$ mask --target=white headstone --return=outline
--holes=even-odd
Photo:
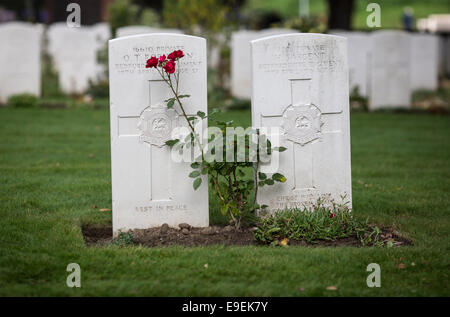
[[[64,22],[58,22],[52,24],[48,26],[46,34],[48,42],[47,45],[47,50],[49,54],[53,56],[57,51],[59,46],[63,45],[64,33],[64,32],[67,28],[67,24]]]
[[[330,34],[346,37],[348,41],[348,53],[349,75],[349,83],[350,93],[358,86],[359,95],[364,96],[368,96],[368,81],[370,69],[369,64],[371,48],[371,36],[367,33],[359,32],[332,31]]]
[[[428,34],[411,34],[411,58],[410,62],[411,68],[411,88],[413,91],[418,89],[435,90],[438,88],[438,75],[439,53],[439,39],[436,35]]]
[[[417,19],[416,26],[418,30],[418,31],[423,32],[427,32],[428,30],[428,19],[426,18],[419,18],[421,19]]]
[[[295,30],[274,28],[272,29],[267,29],[259,31],[251,31],[243,30],[232,33],[231,42],[231,68],[230,72],[231,82],[231,94],[237,98],[246,99],[250,99],[251,95],[251,72],[250,41],[268,36],[282,34],[299,33]]]
[[[170,139],[172,127],[187,126],[178,105],[169,110],[163,101],[171,97],[171,92],[156,70],[145,68],[146,60],[153,56],[166,55],[175,50],[183,50],[185,57],[181,60],[180,77],[180,93],[192,95],[184,100],[183,104],[188,115],[195,115],[199,110],[207,113],[207,81],[206,40],[200,37],[172,34],[148,34],[109,40],[110,105],[112,173],[113,217],[113,230],[115,234],[120,230],[155,227],[166,223],[173,227],[183,222],[198,227],[208,226],[209,220],[207,177],[203,181],[203,185],[194,192],[191,178],[187,177],[191,170],[190,163],[179,163],[171,161],[170,148],[163,143]],[[164,124],[159,124],[161,131],[155,131],[155,120]]]
[[[88,88],[89,80],[95,81],[99,73],[99,66],[97,60],[97,54],[100,47],[98,40],[98,33],[91,27],[72,28],[59,24],[49,31],[49,52],[52,56],[54,65],[58,73],[60,87],[64,93],[82,93]]]
[[[212,68],[218,68],[220,63],[221,57],[221,48],[226,45],[227,38],[226,38],[225,34],[221,33],[217,33],[216,35],[215,33],[213,45],[212,44],[209,48],[208,57],[208,66]]]
[[[136,25],[134,26],[127,26],[119,28],[116,31],[116,38],[134,35],[146,34],[159,33],[168,33],[183,34],[183,31],[179,30],[180,29],[160,28],[151,27],[147,26]]]
[[[0,41],[1,45],[0,54],[0,102],[6,102],[8,97],[16,94],[27,93],[40,96],[41,92],[41,85],[40,60],[42,29],[32,24],[11,22],[9,23],[4,23],[0,25]]]
[[[96,39],[100,47],[102,48],[106,46],[109,39],[111,39],[111,29],[109,23],[103,22],[92,25],[92,28],[95,34]]]
[[[450,14],[435,14],[429,16],[427,25],[429,31],[434,33],[441,32],[450,32]]]
[[[93,25],[91,27],[95,35],[95,37],[98,47],[97,51],[97,55],[98,57],[98,51],[107,49],[108,40],[112,38],[111,32],[111,28],[109,24],[110,23],[102,22]],[[97,69],[96,73],[98,78],[104,77],[105,72],[106,68],[104,64],[100,62],[97,57],[96,62],[97,62],[96,65]]]
[[[343,195],[351,208],[351,176],[350,153],[349,102],[347,51],[347,39],[338,36],[319,34],[293,34],[269,37],[252,41],[252,122],[254,127],[280,127],[280,145],[288,149],[280,154],[279,172],[287,177],[287,182],[259,188],[258,203],[268,205],[269,211],[287,208],[308,208],[320,198],[325,199],[329,204],[331,199],[341,204]]]
[[[410,69],[410,34],[402,31],[381,30],[372,33],[372,45],[369,100],[369,108],[372,110],[383,108],[408,108],[411,106]]]

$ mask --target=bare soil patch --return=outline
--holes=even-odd
[[[138,229],[129,232],[132,234],[134,244],[149,247],[161,247],[178,245],[190,247],[214,245],[237,246],[245,246],[249,245],[258,246],[265,246],[255,241],[253,234],[254,228],[243,228],[237,231],[234,227],[228,226],[212,226],[205,228],[196,228],[186,225],[179,229],[169,227],[164,225],[161,227],[146,229]],[[82,231],[85,241],[88,246],[99,245],[106,245],[113,241],[112,232],[112,227],[108,225],[82,225]],[[339,247],[349,246],[356,247],[362,247],[361,241],[355,236],[348,237],[331,241],[317,240],[309,243],[305,241],[293,240],[289,240],[288,245],[297,246]],[[380,235],[381,241],[392,241],[393,246],[401,246],[412,245],[412,241],[407,238],[402,236],[391,228],[387,227],[382,229],[382,233]]]

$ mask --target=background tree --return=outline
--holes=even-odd
[[[354,5],[354,0],[328,0],[328,29],[332,29],[351,30],[351,18],[353,13]]]

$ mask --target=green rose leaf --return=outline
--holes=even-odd
[[[174,106],[175,100],[176,99],[173,98],[169,99],[169,100],[167,104],[167,107],[170,108],[172,108]]]
[[[200,178],[196,178],[193,183],[193,186],[194,190],[197,190],[201,184],[202,183],[202,179]]]
[[[196,178],[200,176],[200,172],[198,171],[194,171],[190,173],[189,176],[189,177],[194,178]]]
[[[200,111],[198,111],[197,114],[200,118],[204,119],[206,115],[204,112]]]
[[[265,180],[267,177],[265,173],[263,173],[259,172],[258,175],[259,179],[261,180]]]
[[[196,162],[195,162],[191,164],[191,168],[195,169],[200,167],[200,163]]]
[[[224,205],[220,208],[220,210],[222,215],[226,215],[228,211],[228,205],[226,204]]]
[[[179,139],[175,139],[173,140],[169,140],[165,142],[166,145],[171,146],[172,146],[179,142]]]
[[[263,182],[265,182],[265,184],[269,185],[273,185],[274,184],[274,180],[272,179],[267,179]]]
[[[279,173],[276,173],[272,175],[272,179],[275,181],[282,182],[283,184],[286,180],[285,176],[283,176],[283,175]]]
[[[283,152],[287,150],[287,148],[285,147],[274,147],[273,150],[276,151]]]

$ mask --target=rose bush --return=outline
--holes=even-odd
[[[231,163],[226,156],[227,147],[235,148],[239,146],[237,137],[229,138],[222,132],[222,142],[216,143],[217,139],[216,135],[209,137],[206,154],[201,138],[193,127],[197,120],[203,120],[207,118],[206,114],[201,111],[197,111],[197,117],[188,117],[181,100],[191,96],[179,93],[180,69],[179,60],[185,56],[183,50],[176,50],[167,55],[147,59],[146,68],[155,68],[173,93],[173,97],[166,100],[168,109],[172,107],[177,103],[188,125],[190,133],[183,141],[176,139],[167,141],[165,145],[172,146],[176,145],[180,148],[189,148],[198,147],[200,154],[191,165],[193,171],[188,175],[193,179],[193,186],[195,190],[202,185],[202,175],[209,175],[210,182],[220,200],[220,209],[223,214],[229,216],[238,229],[243,219],[251,219],[255,211],[267,207],[256,205],[258,187],[266,185],[273,185],[277,182],[285,182],[287,178],[276,172],[270,177],[258,171],[259,163],[276,151],[282,152],[287,149],[280,147],[272,147],[270,141],[265,135],[261,135],[258,129],[254,129],[254,133],[257,137],[256,142],[249,135],[245,135],[245,159],[239,158],[236,150]],[[232,126],[232,122],[225,122],[215,119],[212,112],[209,117],[209,122],[214,124],[220,131],[224,132]],[[244,170],[248,168],[253,169],[254,179],[246,179]],[[255,154],[250,155],[250,149],[257,149]],[[223,153],[223,157],[219,155],[218,160],[215,152]],[[215,158],[211,160],[211,154]]]

